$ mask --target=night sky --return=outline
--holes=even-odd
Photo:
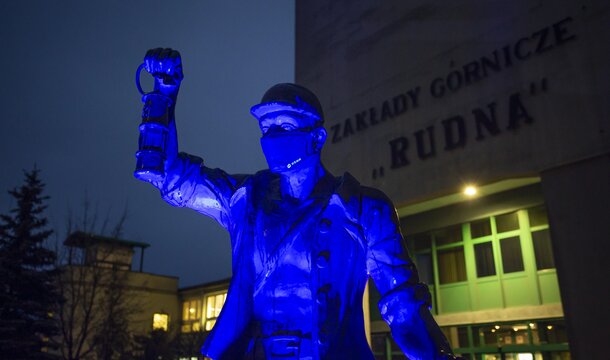
[[[0,183],[0,212],[5,213],[16,205],[5,191],[23,183],[22,169],[39,168],[50,199],[48,212],[52,227],[63,241],[69,209],[78,217],[86,197],[97,208],[100,221],[108,215],[112,223],[117,220],[127,203],[128,212],[123,239],[151,243],[145,254],[144,271],[180,277],[180,287],[230,277],[230,254],[229,237],[221,227],[211,220],[188,209],[173,208],[161,199],[157,190],[133,177],[141,108],[140,98],[134,84],[134,73],[148,48],[171,47],[182,53],[185,76],[180,92],[176,112],[180,150],[203,157],[209,167],[220,167],[231,173],[251,173],[266,166],[259,143],[258,123],[249,113],[249,107],[258,102],[265,90],[275,83],[294,81],[294,0],[263,1],[58,1],[40,0],[36,1],[3,1],[0,5],[0,37],[3,51],[0,57],[1,80]],[[145,88],[152,83],[148,78],[143,84]]]

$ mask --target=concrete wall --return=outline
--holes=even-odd
[[[330,170],[338,175],[349,169],[361,182],[382,188],[399,205],[457,191],[464,182],[489,183],[499,179],[535,174],[547,168],[610,151],[610,103],[606,100],[609,93],[609,4],[604,1],[468,1],[450,2],[438,1],[297,1],[296,80],[318,93],[325,110],[329,139],[323,157]],[[489,131],[484,125],[478,134],[474,111],[491,117],[491,108],[495,111],[497,131]],[[431,136],[434,140],[435,155],[430,155]],[[459,122],[464,124],[463,134],[459,134]],[[422,149],[418,155],[418,135]]]
[[[566,316],[572,350],[578,359],[601,359],[609,357],[604,345],[607,341],[608,332],[604,324],[610,323],[610,312],[607,307],[610,297],[609,272],[607,259],[610,249],[610,154],[548,170],[543,173],[543,189],[547,204],[561,294]]]
[[[296,2],[296,81],[312,89],[319,97],[324,107],[329,140],[322,156],[330,171],[338,175],[350,170],[362,183],[383,189],[401,207],[456,193],[467,183],[482,185],[527,176],[540,176],[548,210],[558,274],[574,359],[605,359],[603,324],[610,320],[604,301],[608,298],[610,283],[604,277],[610,230],[607,224],[610,213],[610,186],[608,156],[610,147],[610,3],[603,0],[427,1],[309,0]]]

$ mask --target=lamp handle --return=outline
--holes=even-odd
[[[140,81],[140,74],[143,68],[144,70],[145,66],[145,63],[143,63],[138,66],[135,77],[135,83],[138,90],[141,95],[145,95],[148,94],[144,92],[141,86]]]

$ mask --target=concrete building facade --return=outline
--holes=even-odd
[[[382,189],[394,201],[402,222],[404,235],[424,281],[430,285],[435,302],[433,311],[453,344],[465,357],[475,359],[589,359],[605,357],[603,346],[607,333],[597,328],[610,320],[606,306],[609,290],[604,261],[610,238],[610,101],[609,40],[610,4],[601,0],[579,1],[444,2],[440,1],[296,1],[296,81],[317,93],[323,106],[329,137],[322,158],[336,176],[347,170],[364,184]],[[372,310],[373,349],[380,359],[399,358],[384,327]],[[371,306],[375,306],[375,291],[371,293]]]

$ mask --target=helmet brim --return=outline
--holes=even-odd
[[[268,102],[266,103],[259,104],[251,107],[250,111],[253,116],[259,120],[259,121],[265,117],[275,113],[293,113],[308,117],[313,119],[316,121],[321,121],[321,116],[316,113],[302,108],[286,102]]]

